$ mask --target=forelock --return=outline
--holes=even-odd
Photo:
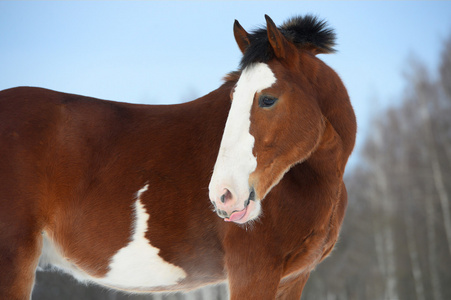
[[[334,52],[335,41],[336,37],[333,29],[329,28],[326,21],[317,19],[317,17],[310,15],[304,16],[296,16],[286,21],[283,25],[278,28],[287,40],[294,44],[298,49],[309,48],[315,48],[318,53],[329,53]],[[275,57],[274,52],[268,40],[267,29],[262,27],[253,31],[249,35],[249,39],[250,43],[243,56],[240,63],[240,69],[242,70],[252,64],[259,62],[266,63]]]

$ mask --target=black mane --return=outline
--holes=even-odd
[[[278,27],[287,40],[291,42],[300,49],[307,47],[311,47],[316,48],[318,53],[328,53],[335,52],[334,46],[336,37],[333,29],[329,28],[325,20],[320,20],[316,17],[311,15],[307,15],[303,17],[301,16],[294,17],[285,22],[282,26]],[[261,62],[267,62],[274,57],[274,53],[269,43],[266,28],[260,28],[250,33],[249,36],[250,44],[244,54],[240,63],[240,68],[243,69],[252,63]]]

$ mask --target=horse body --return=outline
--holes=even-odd
[[[1,186],[4,193],[12,196],[2,198],[3,212],[14,212],[12,205],[27,208],[21,216],[13,216],[19,228],[24,219],[35,219],[34,230],[38,232],[44,231],[48,239],[56,244],[62,254],[93,278],[106,275],[109,261],[114,254],[129,243],[135,220],[133,206],[137,200],[136,193],[147,185],[147,190],[139,197],[149,215],[148,235],[156,235],[155,244],[167,251],[169,257],[174,256],[171,252],[179,252],[190,238],[211,241],[211,246],[202,252],[214,252],[210,256],[216,259],[222,251],[217,239],[205,224],[217,222],[208,201],[202,201],[207,195],[206,189],[215,157],[213,153],[209,156],[199,154],[219,143],[221,133],[212,129],[225,121],[228,102],[223,101],[224,108],[205,116],[211,104],[200,99],[185,109],[182,104],[178,111],[168,106],[145,107],[140,105],[120,104],[33,88],[19,88],[2,92],[2,123],[7,124],[10,119],[18,125],[3,128],[2,145],[9,145],[2,148],[3,155],[2,182],[12,182]],[[190,254],[200,243],[194,240],[190,249],[184,249],[185,260],[189,261]],[[158,241],[158,235],[171,236],[170,241]],[[207,263],[203,260],[190,262],[192,267]],[[28,120],[26,125],[14,120]],[[218,258],[208,264],[217,265]],[[180,206],[174,203],[175,198],[180,200]],[[168,161],[164,166],[159,165],[161,161]],[[197,234],[189,234],[189,230]]]
[[[223,85],[208,95],[188,103],[164,106],[128,104],[101,100],[36,88],[16,88],[0,92],[0,267],[0,299],[26,299],[30,297],[36,266],[50,264],[73,274],[77,279],[131,292],[152,292],[187,290],[228,280],[232,299],[299,299],[310,272],[333,249],[344,215],[347,198],[342,176],[355,139],[355,119],[345,88],[336,74],[307,50],[302,50],[289,62],[298,63],[302,59],[302,67],[289,67],[280,59],[254,63],[240,73],[229,75]],[[234,150],[233,134],[226,138],[231,125],[248,131],[239,141],[248,139],[243,151]],[[241,50],[246,49],[245,42],[251,38],[235,23],[235,36]],[[238,118],[233,113],[250,94],[248,117]],[[263,72],[266,79],[275,76],[264,85],[259,83],[252,89],[256,72]],[[268,32],[278,34],[269,21]]]

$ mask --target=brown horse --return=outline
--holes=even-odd
[[[293,18],[279,28],[267,17],[267,27],[248,33],[235,21],[234,35],[243,55],[239,71],[229,74],[218,89],[192,102],[165,106],[138,105],[106,101],[37,88],[22,87],[0,91],[0,299],[30,299],[37,266],[51,265],[72,274],[79,280],[131,292],[158,292],[187,290],[228,280],[231,299],[299,299],[311,270],[330,253],[337,239],[347,201],[343,177],[344,168],[354,145],[356,128],[355,117],[345,88],[336,73],[314,55],[333,52],[334,34],[321,20],[308,16]]]

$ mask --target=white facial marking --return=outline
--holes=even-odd
[[[249,175],[256,169],[257,161],[252,152],[254,144],[254,138],[250,133],[250,114],[255,94],[263,90],[272,86],[276,81],[274,74],[267,64],[263,63],[256,63],[244,69],[238,81],[233,94],[233,99],[224,131],[217,159],[209,187],[210,195],[210,199],[212,200],[220,196],[224,187],[236,193],[236,198],[246,200],[249,196]]]
[[[165,261],[158,255],[159,249],[152,246],[146,238],[147,227],[149,216],[140,200],[141,195],[147,191],[148,185],[139,190],[136,195],[137,199],[134,206],[135,220],[133,235],[129,244],[117,252],[113,257],[110,264],[110,270],[104,278],[100,278],[95,281],[108,285],[127,289],[174,285],[187,276],[183,269]]]

